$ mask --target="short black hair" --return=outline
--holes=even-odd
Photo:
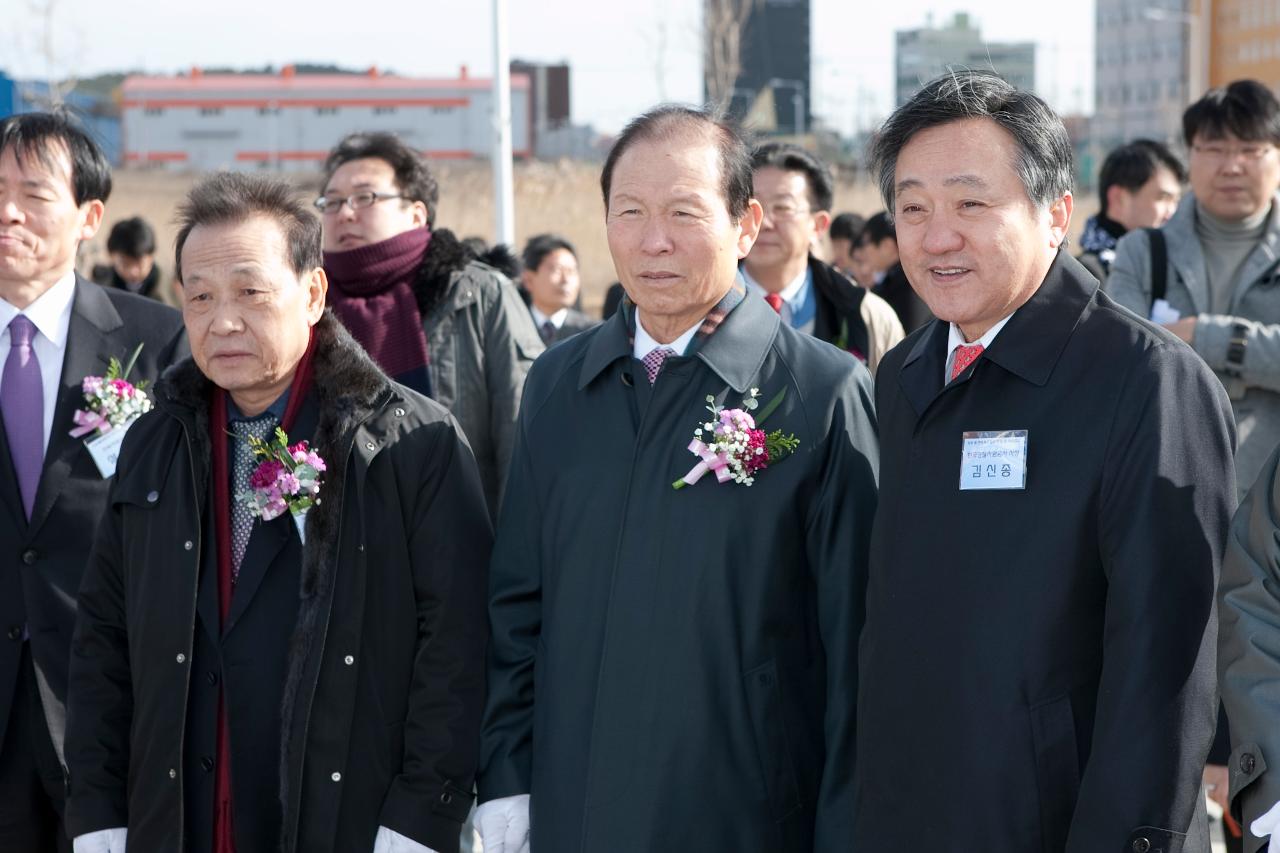
[[[871,152],[872,171],[877,174],[881,192],[891,217],[894,207],[896,162],[901,151],[916,133],[956,121],[983,117],[995,122],[1013,137],[1018,151],[1015,167],[1028,197],[1035,205],[1048,205],[1072,190],[1073,150],[1063,122],[1044,101],[1033,93],[1020,90],[992,73],[968,70],[958,70],[932,80],[889,117],[873,142]]]
[[[601,176],[601,186],[607,215],[613,172],[619,159],[636,142],[657,138],[669,139],[692,130],[708,134],[715,141],[719,153],[720,175],[722,194],[731,218],[737,222],[746,214],[753,193],[751,155],[750,150],[740,131],[726,120],[712,115],[709,111],[681,105],[663,104],[650,110],[629,122],[615,142],[606,159]]]
[[[810,204],[814,211],[830,211],[834,203],[834,179],[830,170],[823,161],[807,150],[795,144],[779,142],[768,142],[757,147],[752,155],[753,171],[768,167],[773,167],[784,171],[802,173],[806,179]]]
[[[1186,146],[1191,147],[1197,136],[1206,139],[1223,139],[1228,132],[1243,141],[1265,141],[1280,145],[1280,103],[1267,86],[1255,80],[1238,80],[1227,85],[1209,90],[1202,98],[1187,108],[1183,115],[1183,133]]]
[[[528,240],[524,248],[521,259],[524,269],[530,271],[536,271],[548,255],[557,250],[566,250],[577,259],[577,253],[573,245],[563,237],[553,234],[547,233],[534,236]]]
[[[336,170],[349,161],[368,158],[378,158],[389,164],[393,170],[397,189],[408,201],[421,201],[427,208],[427,227],[434,227],[439,191],[438,184],[422,156],[391,132],[358,132],[347,135],[330,151],[325,162],[323,187],[327,186]]]
[[[855,242],[855,247],[871,245],[878,245],[886,239],[892,240],[896,243],[896,230],[893,220],[888,211],[881,211],[868,218],[858,238]]]
[[[857,213],[845,212],[835,216],[832,220],[828,233],[831,240],[849,240],[852,246],[857,244],[859,236],[865,227],[866,219]]]
[[[1160,167],[1168,168],[1180,183],[1186,182],[1186,169],[1178,158],[1165,146],[1157,141],[1146,139],[1137,139],[1111,151],[1102,164],[1099,175],[1100,214],[1107,215],[1108,191],[1113,186],[1119,186],[1131,192],[1136,192],[1148,182]]]
[[[0,121],[0,154],[11,149],[20,165],[30,155],[47,168],[53,169],[53,156],[56,149],[63,148],[67,152],[70,164],[70,185],[76,206],[92,200],[106,201],[113,187],[110,166],[101,149],[88,133],[64,109],[51,112],[35,112],[12,115]]]
[[[178,210],[178,231],[175,250],[175,268],[178,281],[182,280],[181,256],[184,245],[192,230],[199,225],[218,225],[243,221],[255,215],[275,220],[286,240],[290,267],[299,276],[323,265],[321,222],[307,204],[300,200],[295,189],[283,181],[261,175],[227,172],[206,178],[192,188]]]
[[[108,253],[116,253],[135,259],[155,254],[156,248],[155,233],[149,224],[140,217],[132,217],[118,222],[112,227],[107,242]]]

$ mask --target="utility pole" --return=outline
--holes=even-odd
[[[495,242],[515,246],[512,150],[512,121],[507,0],[493,0],[493,41],[494,63],[492,103],[493,107],[492,123],[494,132],[492,157],[495,213]]]

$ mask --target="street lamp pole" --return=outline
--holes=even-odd
[[[492,155],[495,213],[495,243],[514,244],[514,205],[512,151],[512,118],[508,26],[507,14],[508,0],[493,0],[493,46],[494,64],[492,102],[493,146]]]

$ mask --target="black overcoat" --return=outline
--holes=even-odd
[[[1199,779],[1216,721],[1214,591],[1235,493],[1233,474],[1234,422],[1224,390],[1198,356],[1175,337],[1115,305],[1074,258],[1060,252],[1043,283],[972,367],[944,387],[947,324],[937,321],[915,332],[884,358],[876,381],[882,448],[880,511],[875,526],[860,667],[854,851],[1114,852],[1208,850]],[[1024,490],[960,491],[962,431],[1028,430],[1027,476]]]
[[[869,374],[851,355],[782,325],[763,300],[747,297],[692,355],[669,358],[652,388],[631,349],[627,311],[548,350],[532,367],[522,406],[514,460],[491,568],[489,700],[482,739],[481,800],[531,793],[532,850],[572,853],[698,850],[755,853],[849,849],[856,671],[854,658],[870,525],[876,504],[877,443]],[[760,472],[750,487],[708,478],[676,492],[671,485],[698,461],[688,448],[696,427],[708,418],[708,394],[732,409],[755,387],[762,407],[784,389],[785,399],[763,428],[791,433],[800,441],[798,452]]]
[[[283,815],[282,839],[253,839],[240,850],[367,851],[380,824],[443,853],[455,851],[470,803],[483,698],[485,568],[492,536],[476,464],[454,420],[441,407],[386,378],[328,312],[317,326],[313,392],[319,411],[313,447],[329,463],[320,503],[309,512],[285,682],[263,688],[280,691],[281,754],[273,757]],[[161,409],[139,421],[129,435],[81,592],[81,609],[72,646],[67,756],[70,772],[67,822],[72,835],[127,824],[130,850],[180,851],[184,832],[184,726],[191,681],[206,674],[191,672],[202,554],[211,547],[204,522],[209,471],[208,382],[189,359],[167,372],[156,390]]]

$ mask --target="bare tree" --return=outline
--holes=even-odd
[[[55,46],[56,22],[59,0],[30,0],[28,7],[33,20],[38,21],[39,32],[38,41],[38,52],[43,60],[46,91],[38,96],[27,99],[41,101],[46,108],[53,108],[62,104],[78,82],[75,75],[64,60],[64,53]]]
[[[704,0],[704,81],[708,100],[717,114],[722,115],[729,109],[734,92],[734,86],[741,70],[741,44],[743,32],[751,15],[760,4],[760,0]]]

